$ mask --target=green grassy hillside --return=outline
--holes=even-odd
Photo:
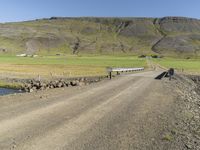
[[[32,21],[0,24],[0,53],[3,54],[14,54],[13,55],[22,53],[33,54],[53,55],[58,54],[101,54],[105,55],[107,54],[116,55],[145,54],[174,55],[189,55],[193,56],[200,55],[200,21],[196,19],[170,17],[162,18],[88,18],[59,18],[53,17],[49,19],[41,19]]]

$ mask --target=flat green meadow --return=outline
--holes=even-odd
[[[187,59],[171,58],[164,58],[160,59],[153,59],[154,63],[156,63],[164,67],[169,68],[174,68],[179,71],[182,72],[190,74],[200,74],[200,59]]]
[[[57,77],[75,77],[92,76],[96,76],[107,75],[106,67],[143,67],[148,68],[147,62],[145,58],[138,58],[138,56],[106,56],[98,55],[76,56],[72,55],[60,56],[49,56],[27,57],[22,57],[12,56],[0,55],[0,71],[1,77],[30,78],[34,78],[39,75],[44,78]],[[161,59],[152,59],[154,63],[158,64],[166,68],[174,68],[179,71],[186,73],[195,74],[200,74],[200,59],[187,59],[163,58]]]
[[[61,77],[67,77],[90,76],[107,75],[106,68],[107,67],[147,67],[147,64],[145,59],[139,58],[136,56],[78,56],[68,55],[66,56],[49,56],[27,57],[5,56],[0,56],[0,73],[4,75],[20,77],[25,78],[38,76],[37,75],[48,77],[52,76]]]

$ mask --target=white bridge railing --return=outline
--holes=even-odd
[[[128,72],[139,71],[143,71],[144,69],[144,67],[140,67],[142,68],[107,68],[107,72],[109,73],[110,80],[112,77],[112,72],[117,72],[117,76],[118,74],[119,76],[120,72]]]

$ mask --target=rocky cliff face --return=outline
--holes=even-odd
[[[152,50],[158,53],[165,54],[173,53],[187,55],[195,55],[195,56],[200,54],[200,21],[196,19],[187,18],[181,17],[166,17],[164,18],[158,19],[157,23],[160,29],[163,33],[163,38],[159,41],[154,46]]]
[[[49,54],[60,53],[83,54],[81,53],[98,54],[152,54],[157,53],[161,55],[191,55],[193,56],[200,55],[200,20],[188,18],[180,17],[149,18],[59,18],[53,17],[49,19],[42,19],[33,21],[13,23],[0,24],[0,53],[24,53],[33,54],[47,53]]]

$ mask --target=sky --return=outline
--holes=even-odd
[[[10,22],[23,21],[44,18],[48,18],[53,16],[60,17],[91,17],[89,16],[96,17],[153,17],[176,16],[180,16],[196,18],[200,19],[200,0],[0,0],[0,22]]]

